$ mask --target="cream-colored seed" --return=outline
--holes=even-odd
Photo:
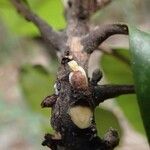
[[[78,68],[79,66],[76,61],[72,60],[73,61],[68,62],[68,64],[71,70],[74,71],[78,71]]]
[[[72,71],[69,76],[69,80],[71,84],[71,78],[73,74],[74,71],[75,72],[77,71],[80,71],[83,76],[84,76],[86,81],[86,85],[85,86],[89,85],[88,84],[88,81],[85,70],[80,66],[78,65],[76,61],[72,60],[73,61],[68,62],[68,64],[71,70],[73,71],[73,73]]]
[[[76,61],[72,60],[73,61],[68,62],[68,64],[71,70],[74,71],[80,71],[85,77],[86,75],[85,70],[80,66],[78,65]]]
[[[69,114],[71,118],[71,119],[75,125],[81,129],[83,129],[87,128],[91,125],[92,117],[93,119],[93,114],[92,110],[88,107],[82,106],[75,106],[71,108],[70,107]]]

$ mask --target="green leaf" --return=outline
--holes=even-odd
[[[118,130],[120,136],[121,134],[122,136],[122,132],[121,127],[118,121],[118,120],[115,115],[111,112],[107,110],[100,108],[96,108],[95,113],[95,118],[98,129],[98,133],[100,136],[104,136],[104,135],[108,130],[110,127],[111,127]]]
[[[5,8],[10,7],[10,4],[8,0],[0,0],[0,8],[7,7]]]
[[[51,25],[56,29],[63,29],[66,25],[65,18],[64,20],[64,15],[63,10],[64,12],[64,7],[62,3],[61,4],[61,0],[46,0],[44,1],[39,1],[38,7],[33,7],[33,10],[36,10],[37,14],[38,14]]]
[[[132,64],[135,82],[137,95],[138,99],[138,102],[140,109],[145,129],[150,143],[150,34],[143,32],[133,27],[131,27],[129,28],[130,40],[130,46],[132,57]]]
[[[18,34],[26,36],[34,36],[39,34],[39,32],[37,28],[32,23],[25,20],[15,9],[9,0],[0,0],[0,19],[2,19],[8,28],[15,33]],[[37,0],[31,0],[26,2],[30,3],[29,4],[29,5],[33,12],[37,13],[41,18],[47,22],[55,29],[60,30],[58,29],[63,29],[66,25],[66,23],[63,14],[63,5],[60,0],[43,0],[45,1]]]
[[[32,110],[39,113],[42,113],[43,115],[50,116],[50,112],[46,109],[42,109],[40,105],[43,99],[47,96],[53,93],[53,87],[55,79],[54,74],[50,74],[45,68],[39,65],[34,66],[28,65],[26,65],[22,67],[20,73],[20,83],[21,87],[25,100],[27,104],[31,109]]]
[[[132,74],[131,67],[121,61],[117,59],[111,55],[103,55],[102,57],[102,61],[101,63],[106,77],[109,82],[115,84],[134,84]],[[121,96],[116,98],[116,101],[122,109],[124,113],[130,122],[136,130],[144,134],[145,134],[144,129],[141,118],[139,109],[135,95],[123,95]],[[116,51],[125,57],[126,57],[129,59],[130,59],[129,50],[119,48],[121,49],[116,49]]]

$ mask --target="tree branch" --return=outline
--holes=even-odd
[[[90,15],[103,8],[109,4],[111,4],[109,3],[113,0],[68,0],[68,7],[71,8],[71,6],[74,10],[74,14],[73,12],[72,16],[76,16],[79,19],[86,19],[90,17]]]
[[[89,5],[90,1],[94,1],[92,0],[68,0],[67,6],[68,6],[66,10],[66,17],[68,24],[67,29],[66,29],[68,37],[73,36],[78,36],[85,35],[88,31],[89,33],[89,28],[88,23],[90,11],[89,13]]]
[[[113,35],[118,34],[123,34],[127,35],[128,33],[128,29],[127,25],[123,24],[113,24],[109,25],[104,25],[103,27],[99,27],[93,30],[88,34],[82,38],[81,43],[82,43],[84,47],[84,51],[85,51],[90,54],[91,53],[96,49],[97,49],[100,44],[108,38]]]
[[[100,103],[106,100],[107,99],[116,97],[122,95],[127,94],[131,94],[135,93],[135,90],[133,85],[99,85],[94,87],[94,92],[95,104],[96,106],[100,104],[98,103]]]
[[[42,37],[51,44],[58,50],[62,49],[62,50],[66,51],[62,55],[60,66],[59,70],[57,74],[57,80],[54,87],[55,89],[55,94],[52,95],[45,98],[41,105],[43,108],[48,107],[52,107],[51,120],[51,124],[54,130],[55,130],[55,134],[46,134],[43,141],[42,145],[47,146],[53,150],[77,150],[81,149],[92,150],[96,150],[100,149],[107,150],[112,150],[118,145],[119,139],[118,135],[116,131],[110,130],[103,139],[97,135],[97,128],[95,123],[94,110],[97,105],[107,99],[115,97],[124,94],[134,93],[134,87],[131,85],[97,85],[97,83],[102,77],[102,73],[97,69],[93,74],[92,79],[88,78],[88,74],[86,74],[88,66],[89,56],[87,53],[91,53],[105,40],[112,35],[117,34],[128,34],[128,26],[121,24],[106,25],[100,28],[94,29],[89,33],[90,28],[89,25],[89,20],[92,9],[93,11],[94,2],[101,2],[99,8],[107,4],[102,2],[111,1],[109,0],[68,0],[67,18],[68,24],[67,28],[63,34],[56,32],[44,21],[31,11],[27,5],[21,0],[11,0],[11,1],[18,11],[23,17],[29,21],[33,22],[37,27],[41,33]],[[85,79],[86,86],[84,88],[82,78]],[[72,65],[68,66],[70,61],[72,61]],[[83,48],[85,52],[82,51]],[[79,76],[74,76],[78,74]]]
[[[93,13],[94,13],[99,10],[103,8],[112,2],[112,0],[93,0],[95,5],[94,6],[96,7],[93,7]]]
[[[60,33],[54,31],[51,26],[46,23],[45,21],[40,18],[30,10],[28,6],[26,6],[26,4],[21,0],[11,0],[12,3],[20,14],[27,20],[30,21],[35,24],[35,25],[39,30],[41,34],[41,35],[47,42],[51,44],[58,50],[60,50],[60,46],[62,45],[62,41],[61,38]]]

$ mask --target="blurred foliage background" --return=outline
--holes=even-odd
[[[41,109],[40,104],[43,99],[54,92],[53,87],[56,78],[56,74],[58,67],[58,60],[53,52],[53,48],[47,46],[39,37],[38,29],[32,24],[23,19],[14,9],[9,0],[0,0],[0,112],[0,149],[5,150],[9,149],[14,150],[46,149],[41,146],[42,138],[45,132],[54,132],[50,126],[50,109]],[[145,133],[135,95],[119,96],[116,101],[110,102],[112,104],[107,108],[107,103],[101,108],[96,108],[96,123],[97,121],[99,135],[103,136],[104,134],[110,127],[117,128],[123,140],[125,135],[122,117],[127,122],[129,131],[133,131],[129,135],[129,142],[123,142],[121,149],[129,150],[132,149],[141,149],[138,144],[143,144],[142,150],[146,150],[148,148],[145,136]],[[113,0],[111,4],[102,10],[96,13],[91,19],[91,23],[98,25],[106,23],[123,22],[133,24],[145,31],[150,31],[150,4],[149,0]],[[103,54],[100,59],[99,66],[103,71],[105,78],[104,82],[123,84],[129,84],[133,83],[133,79],[132,75],[131,66],[117,59],[111,55]],[[30,0],[29,3],[30,7],[57,30],[65,29],[66,23],[63,14],[64,8],[62,0]],[[106,43],[117,52],[129,60],[130,60],[128,41],[125,37],[118,36],[109,39]],[[132,139],[132,137],[137,137],[137,139]]]

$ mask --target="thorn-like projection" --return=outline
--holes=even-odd
[[[118,96],[125,94],[131,94],[135,93],[135,90],[134,85],[113,85],[109,84],[111,85],[107,84],[109,85],[100,85],[94,86],[93,94],[94,96],[95,105],[97,106],[101,103],[108,99],[117,97]]]
[[[95,69],[92,75],[91,84],[95,86],[97,85],[97,83],[101,80],[102,76],[102,71],[101,73],[100,69],[96,69],[96,71]]]
[[[109,149],[114,149],[119,143],[119,136],[117,130],[116,130],[112,128],[110,128],[106,134],[105,133],[104,139],[103,139],[105,143]]]
[[[54,94],[50,96],[48,96],[42,101],[41,106],[43,108],[48,107],[52,107],[55,103],[57,99],[58,96]]]

